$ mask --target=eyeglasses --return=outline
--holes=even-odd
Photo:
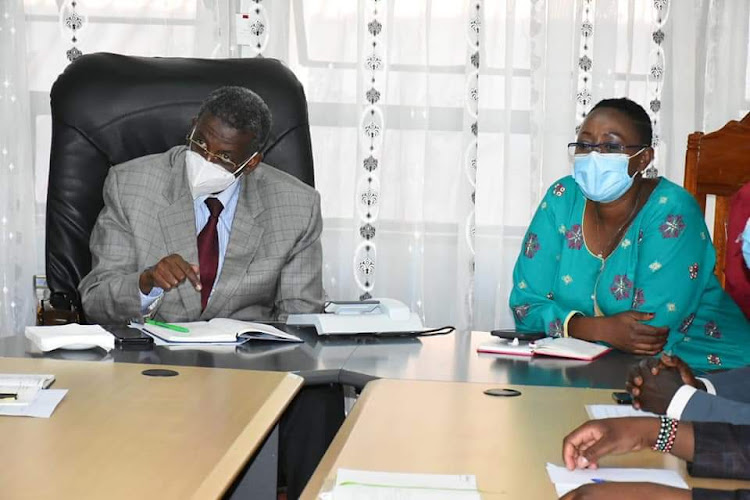
[[[604,154],[624,154],[629,149],[638,148],[642,149],[650,146],[643,144],[633,145],[625,145],[614,143],[602,143],[594,144],[582,142],[573,142],[568,144],[568,153],[570,156],[588,154],[593,151],[597,151]]]
[[[186,138],[188,147],[191,150],[203,155],[209,161],[218,165],[233,173],[235,173],[246,165],[255,155],[254,154],[238,165],[225,153],[214,153],[207,149],[205,142],[200,139],[193,139],[195,127]],[[197,151],[193,149],[197,147]]]

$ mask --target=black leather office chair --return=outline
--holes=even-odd
[[[213,89],[227,85],[239,85],[252,89],[264,99],[273,115],[270,138],[263,149],[266,162],[295,176],[310,185],[314,185],[312,156],[306,100],[301,84],[290,70],[274,59],[223,59],[219,60],[135,57],[105,53],[96,53],[81,57],[67,67],[52,87],[51,104],[53,125],[46,222],[46,264],[47,282],[51,292],[51,319],[61,310],[68,321],[81,309],[76,286],[91,269],[90,234],[103,204],[102,189],[109,167],[148,154],[163,152],[176,145],[182,144],[201,103]]]

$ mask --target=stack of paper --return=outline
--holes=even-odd
[[[55,379],[54,375],[46,374],[0,374],[0,415],[25,416],[48,418],[65,395],[68,390],[46,390]]]
[[[600,468],[595,470],[587,469],[581,469],[570,471],[563,467],[548,463],[546,467],[550,479],[555,485],[558,496],[562,496],[571,491],[585,484],[601,482],[650,482],[680,488],[688,488],[688,486],[680,475],[674,470],[626,468]]]
[[[401,500],[480,500],[480,495],[477,488],[475,475],[416,474],[363,471],[344,469],[338,469],[335,487],[332,491],[319,495],[322,500],[368,500],[397,498]]]
[[[607,405],[601,404],[599,405],[586,405],[586,411],[591,419],[617,418],[624,417],[659,417],[656,414],[636,409],[629,405]]]
[[[77,323],[56,326],[27,326],[25,330],[25,336],[35,344],[43,353],[60,348],[67,349],[89,349],[97,346],[108,351],[114,348],[115,340],[114,336],[99,325],[81,325]]]

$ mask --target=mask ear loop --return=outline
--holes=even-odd
[[[649,147],[647,146],[643,147],[639,151],[632,155],[628,157],[628,161],[629,160],[639,155],[643,152]],[[641,176],[647,167],[648,169],[648,165],[641,170],[636,170],[636,172],[631,176],[630,176],[633,181],[640,172]]]
[[[253,155],[244,162],[243,163],[232,175],[237,179],[242,172],[242,171],[255,157],[258,153],[258,151],[256,151]]]

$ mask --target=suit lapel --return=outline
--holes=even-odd
[[[259,194],[259,182],[262,178],[262,163],[255,171],[242,177],[242,185],[233,221],[229,240],[220,276],[215,284],[212,295],[205,310],[201,315],[201,319],[209,319],[217,316],[243,279],[258,249],[265,229],[256,223],[255,218],[265,210]]]
[[[187,263],[198,264],[197,241],[195,226],[195,215],[193,201],[187,182],[184,164],[184,153],[176,156],[173,168],[175,170],[172,183],[165,188],[163,194],[169,204],[158,215],[168,254],[179,254]],[[197,319],[201,309],[200,295],[188,281],[176,287],[190,319]]]

